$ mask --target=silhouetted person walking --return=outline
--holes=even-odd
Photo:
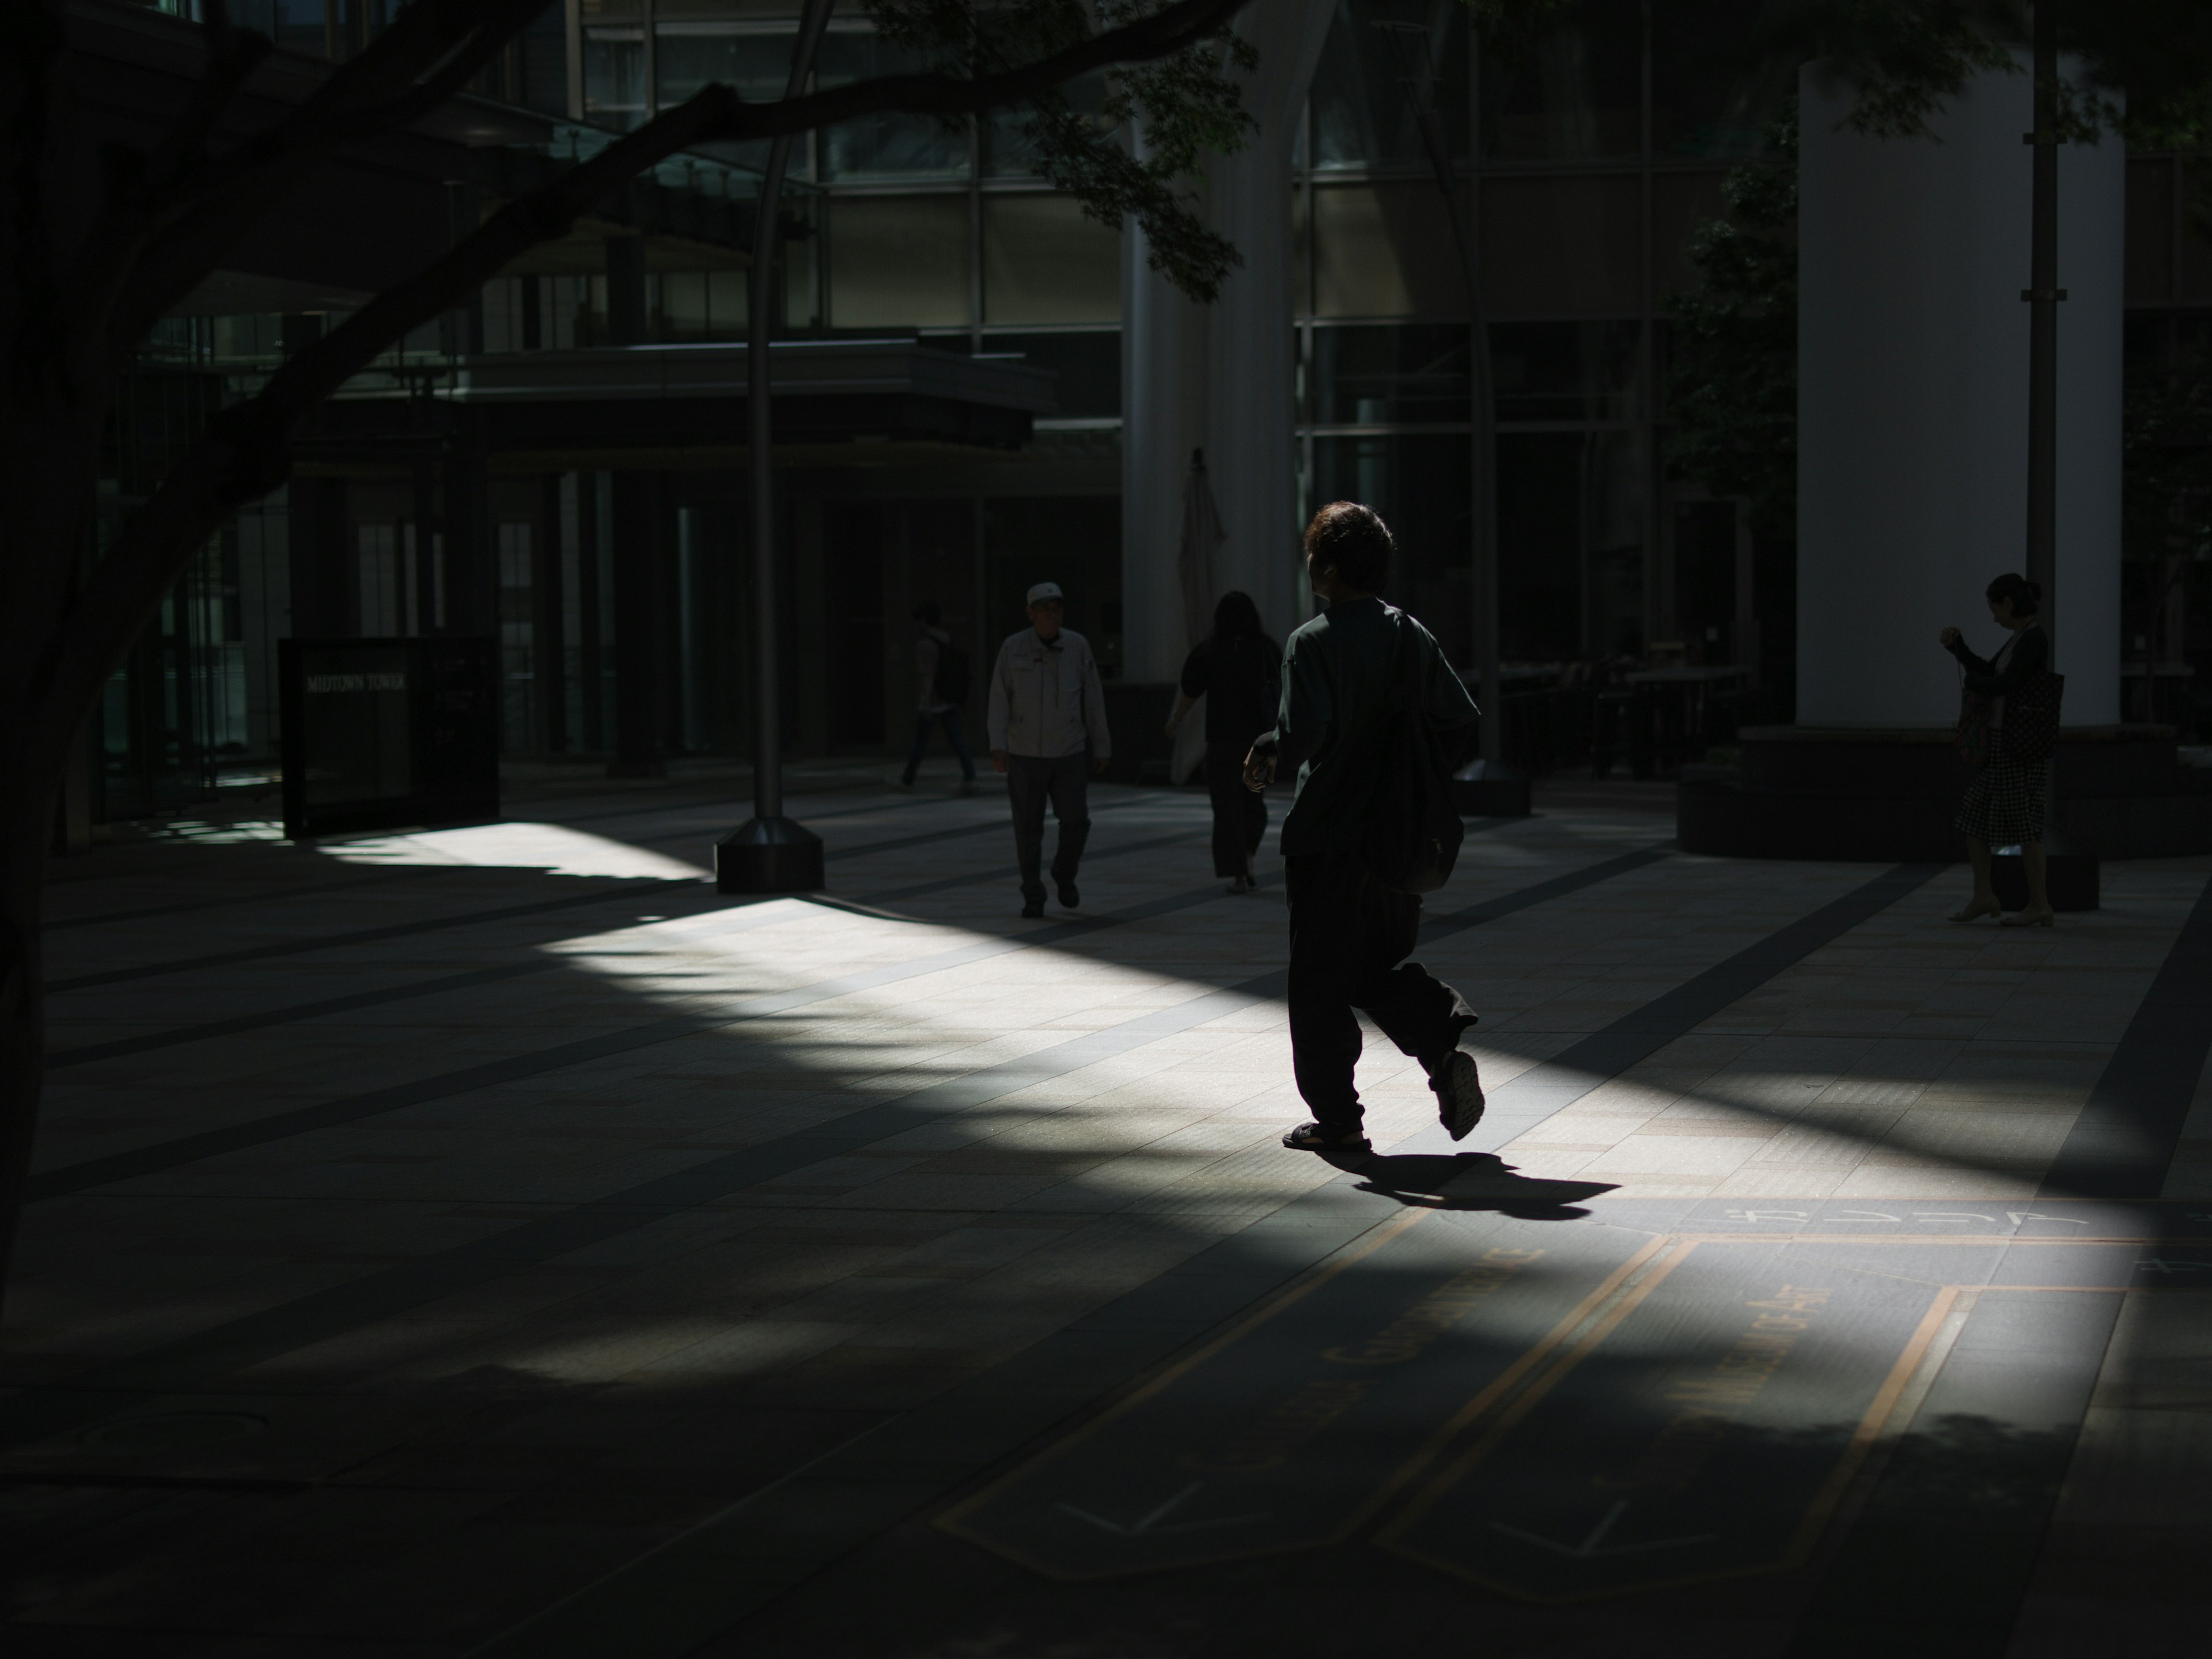
[[[1061,627],[1065,603],[1058,585],[1044,581],[1030,588],[1027,598],[1031,626],[1005,641],[994,665],[987,704],[987,720],[994,769],[1007,775],[1025,919],[1042,917],[1046,891],[1041,875],[1043,815],[1048,799],[1060,826],[1052,872],[1060,904],[1072,909],[1080,905],[1076,878],[1090,825],[1087,811],[1087,775],[1103,770],[1111,752],[1101,683],[1091,651],[1083,636]]]
[[[897,787],[909,789],[914,784],[933,726],[941,724],[963,773],[961,793],[973,793],[975,785],[975,768],[961,732],[962,708],[969,689],[968,659],[941,624],[941,611],[934,601],[922,601],[911,613],[918,626],[915,658],[917,679],[917,717],[913,743]]]
[[[1456,1140],[1480,1119],[1484,1099],[1473,1059],[1456,1046],[1477,1016],[1462,997],[1406,957],[1419,939],[1420,898],[1386,888],[1359,856],[1363,829],[1386,790],[1402,642],[1409,635],[1418,714],[1437,732],[1463,729],[1480,717],[1474,703],[1426,629],[1376,597],[1395,548],[1384,522],[1367,507],[1340,501],[1320,510],[1304,535],[1310,587],[1328,609],[1293,633],[1287,644],[1277,727],[1255,743],[1245,767],[1245,783],[1256,793],[1272,781],[1279,763],[1297,768],[1297,793],[1280,833],[1290,903],[1289,1018],[1297,1087],[1316,1118],[1284,1135],[1285,1146],[1325,1152],[1367,1152],[1354,1072],[1363,1043],[1355,1009],[1364,1010],[1403,1052],[1420,1060],[1438,1097],[1440,1119]]]
[[[1216,876],[1232,878],[1231,893],[1243,894],[1254,887],[1251,860],[1266,832],[1267,816],[1264,796],[1244,787],[1243,762],[1253,743],[1273,724],[1279,694],[1280,649],[1266,632],[1254,601],[1242,591],[1231,591],[1217,603],[1212,633],[1192,650],[1182,671],[1179,699],[1165,730],[1171,739],[1199,697],[1205,697],[1206,774],[1213,815],[1212,855]]]

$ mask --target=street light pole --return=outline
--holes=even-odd
[[[816,890],[825,885],[823,846],[819,837],[782,814],[780,623],[776,597],[769,342],[773,316],[780,197],[793,139],[784,134],[773,139],[757,198],[750,280],[747,356],[747,451],[750,485],[754,679],[753,726],[754,817],[715,845],[717,890],[732,894]],[[802,93],[835,0],[807,0],[794,47],[785,97]]]

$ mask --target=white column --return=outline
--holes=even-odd
[[[1204,447],[1226,538],[1216,559],[1220,584],[1249,591],[1278,636],[1295,624],[1295,447],[1291,161],[1307,90],[1334,13],[1334,0],[1277,0],[1243,13],[1237,27],[1259,50],[1260,67],[1244,85],[1244,102],[1260,125],[1246,150],[1209,163],[1206,219],[1236,244],[1243,258],[1212,307],[1195,307],[1147,268],[1142,235],[1126,234],[1123,322],[1123,570],[1125,660],[1132,680],[1171,679],[1187,652],[1176,573],[1183,497],[1192,448]]]
[[[2026,565],[2028,307],[2020,296],[2029,274],[2032,83],[2021,74],[1986,73],[1929,119],[1933,138],[1875,139],[1839,129],[1851,95],[1808,66],[1801,77],[1798,722],[1811,726],[1948,726],[1958,714],[1957,671],[1934,640],[1942,626],[1959,625],[1984,655],[2001,642],[1982,595],[1990,578]],[[2053,618],[2069,726],[2118,720],[2124,150],[2118,137],[2060,150],[2060,307],[2057,591]]]

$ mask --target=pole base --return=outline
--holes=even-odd
[[[714,860],[718,891],[730,894],[820,891],[825,885],[823,843],[819,837],[787,817],[750,819],[715,845]]]
[[[1478,759],[1463,766],[1453,775],[1450,788],[1454,807],[1463,817],[1528,817],[1531,811],[1530,780],[1507,763]]]

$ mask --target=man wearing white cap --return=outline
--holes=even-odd
[[[1080,903],[1075,878],[1088,832],[1087,776],[1103,770],[1111,752],[1101,684],[1093,654],[1084,636],[1061,628],[1065,601],[1059,586],[1048,580],[1029,589],[1026,607],[1033,627],[1008,637],[997,657],[987,702],[987,726],[994,769],[1008,778],[1025,919],[1043,916],[1046,891],[1041,871],[1044,810],[1048,799],[1060,828],[1051,872],[1061,905],[1073,910]]]

